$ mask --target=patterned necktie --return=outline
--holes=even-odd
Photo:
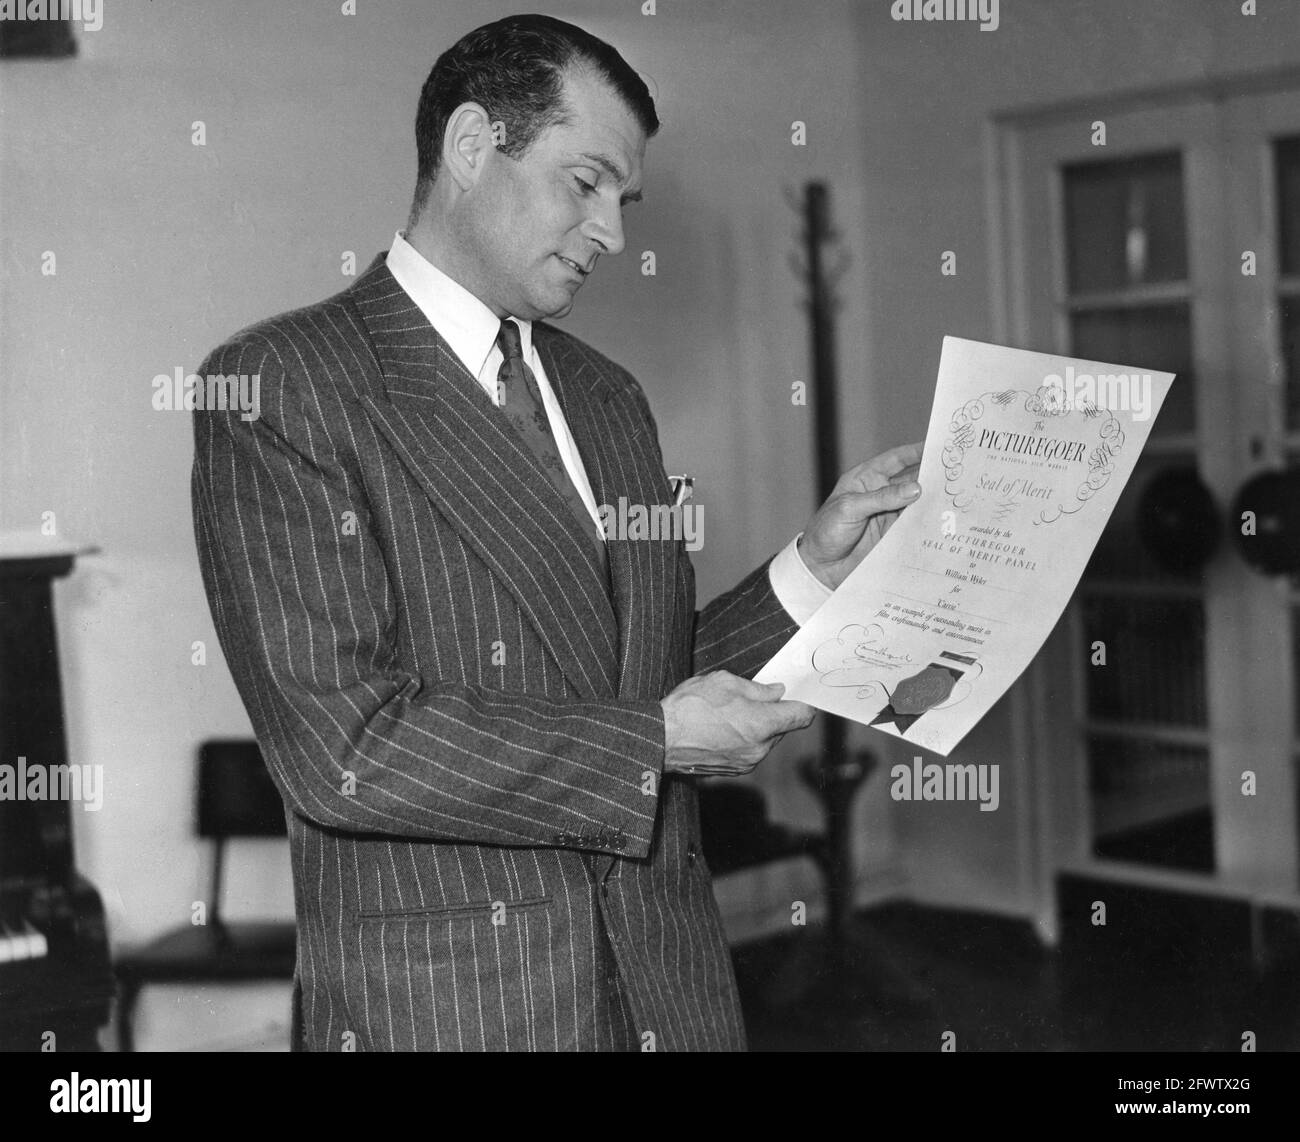
[[[504,358],[498,373],[498,388],[501,409],[508,421],[538,460],[550,481],[572,510],[584,534],[592,537],[602,569],[608,578],[608,558],[605,543],[596,531],[596,526],[565,468],[549,423],[535,375],[523,359],[520,329],[513,321],[503,319],[496,343]]]

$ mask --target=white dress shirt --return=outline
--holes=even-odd
[[[495,406],[501,402],[496,377],[504,358],[496,344],[501,322],[483,302],[428,261],[397,232],[386,259],[388,269],[472,376],[476,379]],[[536,377],[544,408],[564,466],[592,519],[597,535],[605,539],[601,517],[581,458],[556,397],[532,342],[532,322],[512,317],[520,327],[523,358]],[[773,559],[768,571],[774,591],[785,610],[801,626],[832,593],[811,574],[797,551],[798,536]]]

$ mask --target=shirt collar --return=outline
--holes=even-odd
[[[480,376],[495,346],[501,320],[479,299],[430,262],[397,232],[387,255],[386,265],[398,283],[417,305],[433,327],[474,377]],[[532,322],[513,317],[520,329],[523,357],[526,362],[532,360]]]

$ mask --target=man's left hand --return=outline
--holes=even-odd
[[[922,442],[917,442],[894,448],[849,470],[840,477],[831,495],[814,516],[799,542],[798,551],[809,570],[828,588],[835,590],[880,540],[903,508],[919,496],[920,488],[916,482],[922,451]]]

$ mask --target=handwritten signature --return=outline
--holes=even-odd
[[[877,639],[871,638],[857,644],[854,649],[854,656],[861,661],[880,666],[894,666],[913,661],[909,654],[895,654]]]

